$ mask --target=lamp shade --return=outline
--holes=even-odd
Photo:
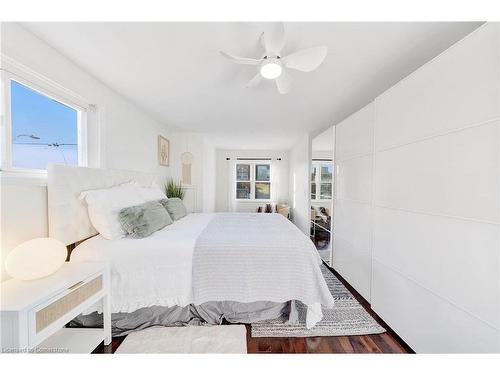
[[[58,270],[65,262],[67,255],[66,246],[61,242],[55,239],[49,238],[36,238],[23,243],[18,246],[8,253],[5,263],[5,268],[8,274],[15,279],[24,280],[31,280],[41,278],[52,274]]]

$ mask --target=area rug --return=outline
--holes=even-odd
[[[385,329],[376,322],[347,289],[323,263],[321,269],[328,287],[335,301],[334,308],[330,309],[323,308],[323,319],[319,322],[313,328],[308,330],[305,325],[306,307],[303,303],[297,302],[297,308],[299,315],[299,324],[294,324],[287,323],[286,318],[281,318],[263,321],[252,324],[251,331],[252,337],[303,337],[326,336],[339,336],[358,335],[377,334],[385,332]]]
[[[197,326],[175,327],[152,327],[129,334],[119,347],[117,348],[116,353],[122,354],[127,353],[222,353],[247,354],[246,329],[244,325],[220,325],[218,326]]]
[[[319,254],[323,261],[325,261],[328,265],[330,262],[330,255],[331,249],[319,249],[317,250]]]

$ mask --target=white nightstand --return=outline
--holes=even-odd
[[[8,280],[0,284],[1,292],[0,297],[1,347],[3,353],[17,352],[89,353],[103,341],[105,345],[111,344],[111,321],[109,292],[110,288],[109,269],[105,263],[89,262],[73,263],[69,262],[64,264],[55,274],[41,279],[30,281]],[[65,324],[101,300],[104,323],[104,328],[64,328]]]

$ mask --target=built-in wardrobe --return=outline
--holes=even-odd
[[[359,111],[335,126],[335,153],[336,193],[334,206],[333,267],[369,301],[374,311],[417,352],[500,352],[500,245],[499,241],[500,177],[500,28],[498,23],[487,23],[395,85]]]

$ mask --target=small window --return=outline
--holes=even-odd
[[[255,199],[268,200],[271,198],[270,192],[270,164],[256,164],[255,167]]]
[[[237,180],[240,181],[250,181],[250,165],[246,164],[238,164],[237,167]]]
[[[250,182],[237,182],[236,191],[237,192],[236,197],[238,199],[251,199],[251,186]]]
[[[328,200],[332,198],[332,183],[321,183],[320,190],[320,199],[323,199]]]
[[[315,201],[322,200],[331,200],[333,196],[333,163],[329,162],[317,162],[312,164],[311,169],[311,200]]]
[[[270,165],[268,164],[259,164],[255,166],[256,174],[256,181],[269,181],[270,179]]]
[[[243,200],[271,200],[271,166],[267,163],[238,163],[236,166],[236,199]]]
[[[321,181],[324,182],[331,182],[332,180],[332,165],[322,165],[321,168]]]
[[[82,109],[67,104],[55,99],[50,95],[43,92],[6,75],[5,79],[6,85],[6,97],[7,127],[2,147],[6,150],[2,164],[2,170],[23,171],[45,171],[48,163],[54,163],[68,165],[86,165],[85,159],[82,134],[84,114]]]

